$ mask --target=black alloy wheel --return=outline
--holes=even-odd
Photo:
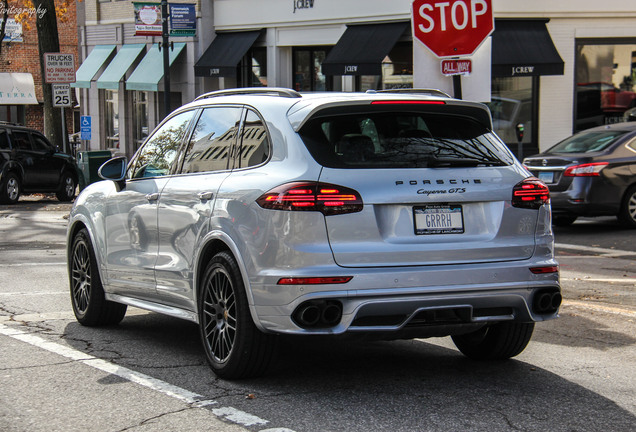
[[[220,252],[209,262],[201,282],[199,293],[199,321],[200,335],[208,363],[217,376],[224,378],[235,379],[256,376],[262,374],[270,363],[275,351],[276,337],[267,335],[258,330],[252,321],[243,283],[238,266],[232,255],[227,252]]]
[[[74,237],[70,256],[69,271],[71,302],[76,319],[81,324],[87,326],[113,325],[119,323],[124,317],[128,306],[106,300],[99,273],[95,256],[87,230],[82,228]]]

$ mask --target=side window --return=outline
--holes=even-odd
[[[8,135],[5,129],[0,129],[0,149],[9,149],[9,144]]]
[[[28,133],[20,131],[15,131],[15,129],[12,133],[11,138],[14,149],[23,150],[31,150],[31,144],[30,139]]]
[[[216,171],[228,169],[229,152],[235,140],[242,110],[238,107],[211,107],[204,109],[195,127],[187,149],[182,170],[183,173],[192,173]]]
[[[269,141],[265,125],[261,118],[252,110],[248,110],[241,135],[237,160],[237,166],[240,168],[255,166],[261,164],[267,160],[270,150]]]
[[[178,155],[178,151],[189,123],[195,111],[189,111],[178,114],[167,121],[148,139],[138,155],[131,172],[129,174],[131,178],[140,178],[161,176],[169,174],[172,165]]]
[[[38,135],[32,134],[33,142],[34,149],[38,151],[50,151],[52,148],[52,146],[48,144],[48,142]]]

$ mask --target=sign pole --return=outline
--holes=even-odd
[[[164,115],[167,116],[170,112],[170,70],[169,53],[168,49],[169,45],[168,18],[168,4],[167,0],[161,0],[162,30],[163,63],[164,79]]]
[[[461,79],[461,75],[453,75],[453,97],[457,99],[462,99],[462,90]]]

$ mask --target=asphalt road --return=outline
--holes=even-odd
[[[361,342],[284,338],[277,363],[266,377],[234,382],[218,380],[207,367],[199,343],[196,325],[132,308],[119,326],[106,328],[84,328],[75,322],[70,308],[64,251],[67,205],[45,197],[36,197],[12,207],[0,205],[0,431],[186,431],[190,430],[291,432],[329,431],[633,431],[636,424],[636,240],[636,232],[622,229],[610,219],[577,221],[572,227],[555,230],[565,301],[558,320],[538,324],[529,347],[512,361],[491,363],[470,362],[457,351],[448,338],[386,342]]]

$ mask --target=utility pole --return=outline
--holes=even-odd
[[[168,16],[168,4],[167,0],[161,0],[162,31],[162,42],[160,46],[163,48],[164,94],[164,105],[165,117],[170,113],[170,77],[169,46]]]

